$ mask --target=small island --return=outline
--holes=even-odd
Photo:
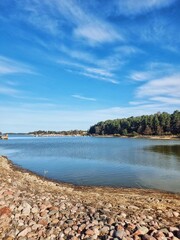
[[[27,134],[32,135],[36,137],[45,136],[85,136],[87,135],[87,131],[80,130],[76,130],[62,131],[51,131],[40,130],[36,131],[30,132]]]

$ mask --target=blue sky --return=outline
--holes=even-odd
[[[149,114],[159,111],[172,112],[180,107],[180,0],[91,0],[87,1],[83,0],[0,0],[0,131],[7,132],[24,132],[41,129],[51,130],[87,129],[93,124],[102,120]]]

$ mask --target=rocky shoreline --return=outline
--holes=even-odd
[[[152,240],[157,239],[161,240],[171,239],[175,240],[180,239],[180,194],[174,194],[152,190],[134,189],[122,189],[94,187],[81,187],[49,181],[29,172],[16,167],[5,157],[0,157],[0,239],[5,240],[11,240],[15,239],[20,240],[41,240],[45,239],[50,240],[64,240],[73,239],[71,240],[86,239],[90,240],[97,239],[112,239],[116,240],[120,239],[127,240],[135,239]]]

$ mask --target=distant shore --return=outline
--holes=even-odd
[[[87,135],[89,134],[85,135],[86,134],[82,135],[78,134],[71,135],[55,134],[38,134],[40,135],[34,134],[27,134],[36,137],[85,137],[89,136],[89,137],[106,138],[130,138],[147,139],[164,140],[180,140],[180,136],[176,135],[135,135],[137,136],[127,135],[128,136],[121,135],[115,134],[117,135]]]
[[[118,239],[125,238],[138,239],[152,237],[159,240],[159,236],[164,237],[178,237],[180,232],[180,194],[173,194],[161,191],[129,188],[89,187],[80,187],[72,185],[53,182],[38,176],[30,172],[15,166],[5,157],[0,157],[0,239],[41,239],[70,239],[74,240],[83,239],[110,239],[115,236]]]

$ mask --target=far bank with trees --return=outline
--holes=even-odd
[[[96,124],[90,127],[88,134],[93,135],[110,135],[133,136],[144,135],[142,136],[158,135],[156,136],[169,135],[175,135],[180,136],[180,112],[177,110],[170,114],[165,112],[161,113],[159,112],[155,114],[151,115],[145,115],[137,117],[133,117],[111,120],[103,121]]]

